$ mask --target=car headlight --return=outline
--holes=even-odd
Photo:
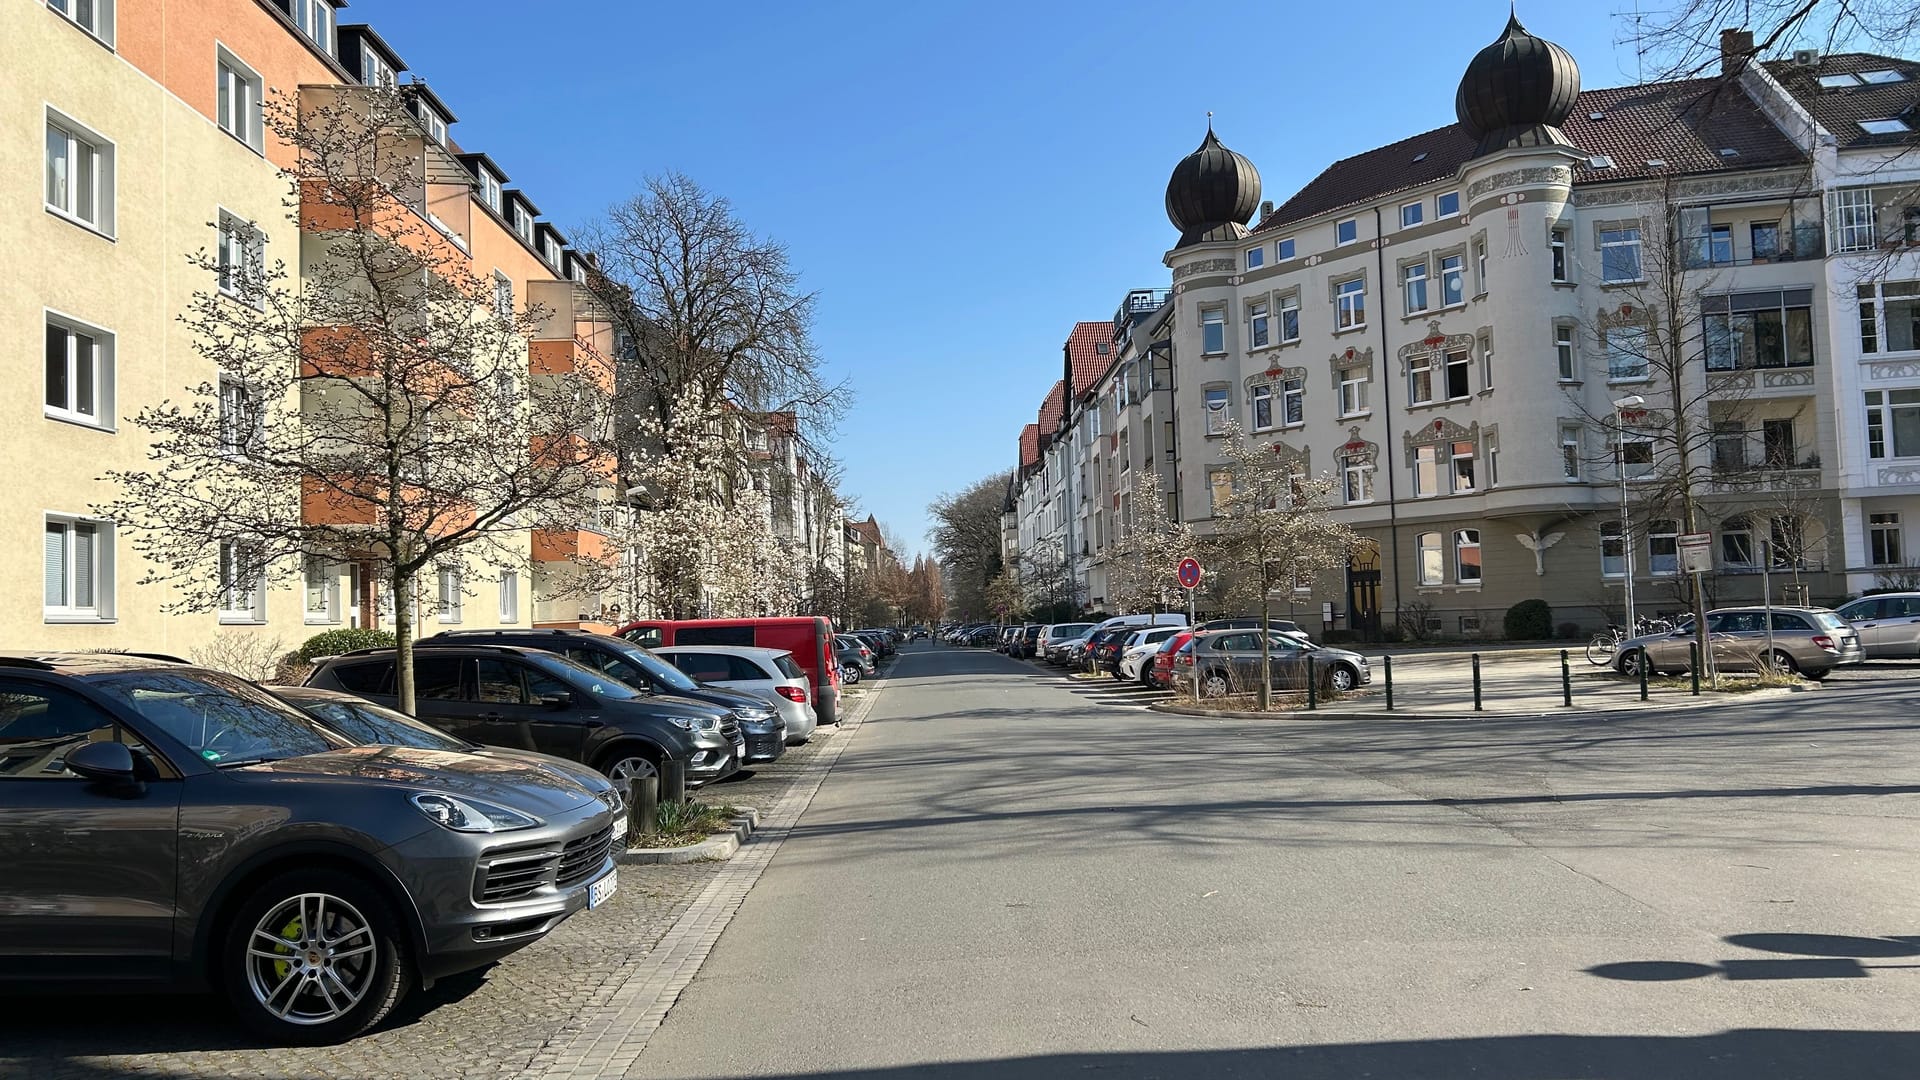
[[[711,716],[691,717],[672,716],[668,718],[671,723],[684,730],[691,731],[717,731],[719,727],[719,721]]]
[[[459,798],[441,792],[422,792],[412,795],[410,800],[416,808],[435,823],[453,831],[471,833],[493,833],[529,828],[543,823],[537,818],[513,809],[479,801]]]

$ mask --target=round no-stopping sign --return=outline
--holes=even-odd
[[[1195,558],[1185,558],[1178,564],[1177,573],[1179,582],[1182,587],[1190,590],[1195,588],[1200,584],[1202,577],[1202,568]]]

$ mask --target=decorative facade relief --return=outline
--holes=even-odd
[[[1477,420],[1465,427],[1445,417],[1440,417],[1414,431],[1402,433],[1406,456],[1411,459],[1415,447],[1463,441],[1473,441],[1477,443],[1480,437],[1480,425]]]
[[[1920,466],[1909,466],[1905,467],[1884,467],[1877,470],[1877,483],[1881,485],[1896,485],[1920,483]]]
[[[1334,458],[1344,466],[1377,466],[1379,445],[1361,438],[1359,426],[1349,426],[1347,441],[1334,452]]]
[[[1675,201],[1692,201],[1704,197],[1728,195],[1778,194],[1782,199],[1804,197],[1806,176],[1776,173],[1678,182],[1669,190],[1658,183],[1611,187],[1579,187],[1574,192],[1574,203],[1582,208],[1634,204],[1661,204],[1671,196]]]
[[[1350,347],[1331,353],[1330,362],[1331,382],[1333,387],[1338,390],[1346,373],[1357,369],[1364,370],[1369,381],[1373,378],[1373,360],[1374,356],[1372,347],[1358,348]]]
[[[1815,376],[1810,368],[1784,370],[1768,370],[1762,372],[1762,386],[1768,389],[1787,388],[1807,388],[1815,385]]]
[[[1172,277],[1177,281],[1187,277],[1205,273],[1231,273],[1237,270],[1239,264],[1232,258],[1217,258],[1208,260],[1201,260],[1175,268]]]
[[[1297,448],[1282,440],[1275,439],[1268,448],[1278,460],[1294,465],[1301,472],[1311,476],[1310,457],[1310,449]]]
[[[1244,383],[1249,390],[1259,386],[1276,386],[1291,380],[1305,380],[1308,370],[1304,367],[1284,367],[1276,365],[1248,377]]]
[[[1489,192],[1512,186],[1546,184],[1567,186],[1572,184],[1572,169],[1566,166],[1551,166],[1526,168],[1495,174],[1475,182],[1468,187],[1467,198],[1470,202]]]
[[[1449,335],[1440,330],[1439,320],[1430,320],[1428,334],[1422,340],[1402,346],[1398,351],[1401,377],[1409,375],[1411,359],[1417,357],[1438,353],[1442,354],[1464,349],[1471,350],[1477,339],[1470,333]]]
[[[1875,382],[1920,378],[1920,359],[1906,361],[1875,361],[1868,364],[1868,380]]]
[[[1754,386],[1753,372],[1713,373],[1709,375],[1709,392],[1717,394],[1750,391]]]

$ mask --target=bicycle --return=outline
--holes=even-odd
[[[1588,644],[1586,652],[1588,661],[1595,666],[1605,666],[1610,663],[1620,644],[1630,638],[1662,633],[1670,633],[1676,627],[1671,620],[1660,618],[1640,618],[1631,634],[1618,625],[1609,625],[1606,631],[1595,634]]]

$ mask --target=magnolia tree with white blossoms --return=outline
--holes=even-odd
[[[1200,555],[1200,542],[1190,526],[1169,517],[1164,499],[1153,494],[1133,502],[1131,520],[1123,521],[1117,551],[1108,566],[1108,595],[1121,612],[1164,611],[1184,604],[1184,590],[1178,584],[1177,569],[1181,560]]]

